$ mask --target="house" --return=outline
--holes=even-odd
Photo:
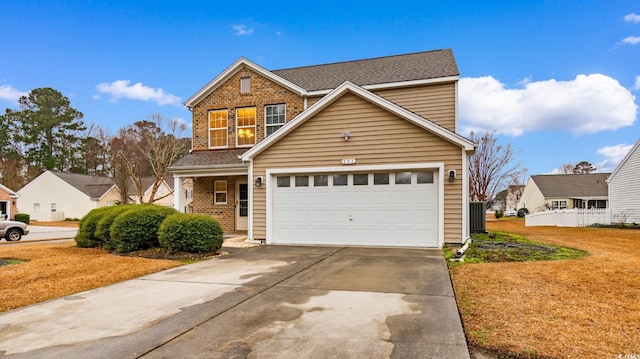
[[[21,197],[21,212],[29,214],[32,221],[60,221],[66,218],[81,218],[92,209],[116,203],[120,197],[118,189],[111,178],[105,177],[66,173],[48,170],[41,174],[17,192]]]
[[[505,205],[505,209],[519,209],[518,205],[518,201],[519,201],[523,193],[525,185],[511,185],[507,188],[506,192]]]
[[[524,188],[518,204],[518,208],[527,208],[530,213],[552,209],[593,208],[608,208],[608,190],[606,180],[610,173],[593,173],[591,174],[567,174],[537,175],[531,176]]]
[[[452,51],[448,49],[271,71],[244,58],[237,60],[185,102],[192,113],[192,152],[170,167],[176,191],[182,192],[183,179],[191,178],[193,185],[193,212],[208,214],[218,218],[226,232],[247,233],[249,240],[264,241],[268,244],[303,244],[441,247],[445,242],[460,243],[468,238],[468,158],[475,150],[476,144],[457,134],[457,85],[459,74]],[[180,196],[175,196],[175,208],[184,209]]]
[[[0,184],[0,220],[5,219],[14,219],[17,212],[17,199],[20,197],[17,193],[6,187]]]
[[[609,198],[612,217],[612,222],[640,223],[640,182],[637,180],[640,175],[640,139],[620,163],[607,180],[609,187]]]
[[[166,176],[162,181],[156,192],[154,197],[156,200],[154,204],[172,207],[174,202],[173,189],[174,182],[172,176]],[[141,182],[142,188],[145,189],[142,195],[134,193],[136,187],[131,184],[129,187],[129,194],[128,196],[131,203],[148,203],[150,198],[153,184],[155,181],[155,177],[142,177]]]

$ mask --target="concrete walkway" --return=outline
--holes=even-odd
[[[165,271],[71,296],[0,314],[0,358],[40,358],[230,358],[470,358],[445,263],[439,250],[322,247],[263,246],[254,248],[228,249],[234,253],[214,259]]]

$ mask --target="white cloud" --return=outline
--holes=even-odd
[[[8,101],[17,103],[19,98],[22,96],[27,96],[28,92],[21,91],[16,89],[9,85],[0,85],[0,99]]]
[[[132,85],[130,80],[118,80],[111,83],[102,83],[96,86],[96,88],[99,92],[110,95],[113,101],[123,98],[144,101],[151,101],[155,102],[159,105],[180,105],[181,98],[165,92],[162,88],[151,88],[139,82]]]
[[[633,88],[635,90],[640,90],[640,76],[636,76],[636,79],[635,84]]]
[[[629,36],[621,41],[622,44],[626,44],[635,45],[639,43],[640,43],[640,36]]]
[[[631,13],[624,16],[624,21],[627,22],[640,23],[640,15],[633,13]]]
[[[629,152],[632,149],[633,145],[620,144],[613,146],[606,146],[595,151],[606,159],[596,165],[598,172],[612,172],[624,158]]]
[[[462,78],[459,83],[459,110],[462,127],[490,129],[495,129],[508,135],[519,136],[527,132],[542,130],[567,130],[575,135],[595,133],[606,130],[613,130],[634,124],[639,107],[634,103],[635,97],[615,79],[599,74],[589,75],[579,75],[572,81],[558,81],[553,79],[544,81],[533,81],[526,84],[524,88],[509,89],[502,83],[490,76],[475,78]]]
[[[233,25],[232,28],[234,35],[241,36],[245,35],[249,35],[253,34],[253,29],[251,28],[247,28],[247,26],[243,24],[238,24],[240,25]]]

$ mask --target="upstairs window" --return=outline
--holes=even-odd
[[[270,135],[280,128],[285,124],[286,112],[286,105],[281,104],[279,105],[271,105],[265,106],[265,137]]]
[[[226,148],[228,145],[227,140],[228,112],[225,108],[225,110],[217,110],[209,111],[209,148]]]
[[[250,107],[248,108],[238,108],[236,111],[236,120],[237,124],[236,143],[237,147],[246,147],[254,145],[256,140],[255,136],[256,128],[256,107]]]
[[[246,94],[250,93],[250,87],[251,81],[250,77],[242,77],[240,80],[240,90],[241,94]]]

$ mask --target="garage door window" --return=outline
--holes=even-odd
[[[397,172],[399,173],[395,173],[395,184],[411,184],[411,172]]]
[[[290,177],[288,176],[281,176],[277,177],[277,187],[290,187]]]
[[[321,187],[328,186],[328,176],[326,175],[315,175],[314,178],[314,186],[317,187]]]
[[[347,186],[348,182],[348,176],[345,174],[335,174],[337,175],[333,175],[333,186]]]
[[[420,184],[430,184],[434,183],[434,176],[433,172],[417,172],[417,183]]]
[[[368,185],[368,174],[354,174],[353,177],[353,184],[357,186],[358,185]]]
[[[374,176],[374,185],[388,185],[389,183],[389,173],[375,173]]]
[[[295,186],[298,187],[308,187],[309,183],[309,177],[307,176],[295,176]]]

